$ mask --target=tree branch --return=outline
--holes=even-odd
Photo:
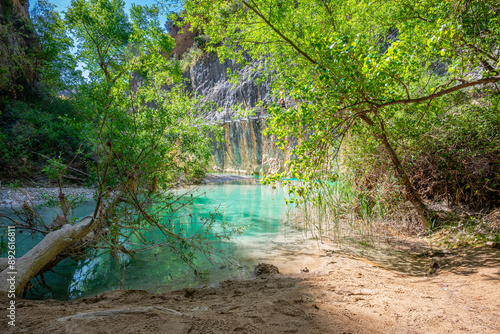
[[[249,8],[251,10],[258,16],[277,34],[283,39],[293,48],[300,54],[310,62],[313,64],[317,65],[319,63],[313,59],[304,51],[300,48],[292,41],[280,32],[270,21],[265,18],[263,14],[259,11],[257,7],[252,5],[246,1],[243,1],[243,4]]]
[[[403,105],[416,103],[416,104],[437,98],[451,93],[465,88],[480,85],[482,84],[495,83],[500,81],[500,76],[492,76],[494,77],[485,78],[470,82],[465,82],[461,84],[448,89],[443,90],[423,97],[410,99],[396,100],[380,104],[369,101],[366,101],[375,107],[380,108],[385,107],[393,105],[403,104]]]

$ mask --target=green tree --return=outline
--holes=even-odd
[[[43,86],[44,90],[49,91],[52,95],[56,95],[67,89],[78,82],[79,74],[76,70],[76,62],[75,58],[71,52],[73,46],[73,42],[69,35],[64,22],[56,9],[56,6],[45,0],[40,0],[35,3],[31,13],[31,18],[37,37],[37,43],[38,49],[35,55],[35,67],[37,72],[38,80]]]
[[[370,134],[371,139],[383,147],[423,228],[429,228],[428,213],[422,200],[407,174],[396,151],[393,138],[402,136],[430,114],[437,111],[437,101],[442,97],[460,91],[500,81],[498,47],[500,34],[498,1],[421,1],[417,3],[405,0],[399,1],[250,0],[224,1],[183,1],[189,23],[197,27],[203,27],[204,33],[210,36],[210,50],[218,50],[222,59],[235,57],[243,63],[245,51],[255,59],[263,59],[267,70],[272,73],[276,90],[294,99],[297,107],[285,110],[276,106],[272,108],[269,123],[269,133],[276,135],[283,146],[292,137],[299,138],[299,143],[293,152],[298,157],[290,162],[290,173],[306,181],[332,176],[332,163],[346,135]],[[275,175],[272,179],[277,180],[284,175]],[[292,188],[302,193],[304,189]]]
[[[90,169],[97,187],[95,211],[89,216],[74,225],[68,224],[72,204],[61,190],[58,199],[64,215],[56,218],[51,226],[44,226],[43,222],[31,223],[29,228],[45,232],[46,236],[36,249],[18,261],[18,274],[15,291],[20,292],[31,278],[76,251],[80,254],[95,246],[108,248],[114,254],[124,253],[131,256],[141,248],[136,243],[168,247],[178,252],[180,258],[192,265],[196,250],[208,252],[208,244],[204,237],[216,221],[209,217],[193,236],[172,226],[168,219],[186,203],[170,191],[181,180],[191,180],[203,174],[206,169],[211,145],[207,135],[211,127],[204,124],[196,101],[174,85],[180,73],[178,63],[166,58],[175,44],[172,38],[160,30],[156,9],[152,7],[132,6],[130,21],[124,11],[124,2],[120,0],[73,0],[66,13],[65,23],[77,45],[76,58],[88,72],[88,78],[75,87],[72,99],[88,120],[80,129],[93,146],[91,158],[95,164]],[[55,159],[46,170],[53,178],[60,181],[62,174],[70,167]],[[158,231],[156,239],[148,239],[151,230]],[[223,231],[220,237],[228,237]],[[0,285],[0,291],[8,288]],[[7,275],[5,270],[0,276]]]
[[[190,179],[206,169],[209,156],[210,141],[199,133],[208,133],[209,128],[199,116],[197,101],[174,86],[180,74],[178,63],[166,58],[175,45],[174,40],[159,27],[158,12],[155,7],[131,6],[130,21],[124,11],[124,2],[120,0],[74,0],[66,13],[66,22],[77,42],[77,59],[84,64],[89,74],[87,83],[79,86],[75,97],[78,104],[93,121],[83,130],[94,144],[95,160],[95,177],[98,187],[96,216],[102,201],[113,196],[111,206],[107,208],[106,219],[112,226],[105,238],[115,251],[132,252],[126,249],[127,240],[122,237],[127,226],[146,243],[146,238],[140,234],[143,228],[160,228],[166,239],[157,243],[173,247],[180,251],[181,257],[188,262],[192,261],[193,254],[192,249],[203,249],[204,244],[199,238],[204,230],[194,239],[190,240],[173,231],[162,217],[171,215],[181,204],[175,202],[169,190],[182,178]]]

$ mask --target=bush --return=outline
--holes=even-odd
[[[73,158],[83,140],[78,126],[83,122],[83,117],[76,110],[69,99],[55,98],[51,100],[42,98],[37,102],[29,103],[12,101],[7,104],[0,120],[0,178],[7,180],[15,178],[22,178],[41,169],[46,160],[36,153],[52,157],[59,155],[68,161]]]
[[[194,42],[197,48],[201,50],[205,50],[205,48],[210,41],[210,37],[205,35],[202,35],[194,37]]]
[[[455,98],[451,107],[433,119],[433,128],[422,134],[420,142],[411,158],[407,162],[408,168],[412,181],[418,188],[421,195],[430,200],[446,200],[450,206],[462,206],[468,209],[488,212],[500,206],[500,110],[499,97],[494,95],[488,95],[472,98],[464,93],[459,93]]]
[[[391,140],[413,184],[430,207],[439,211],[443,208],[461,213],[473,211],[478,215],[489,212],[500,206],[500,117],[500,96],[484,91],[478,92],[460,92],[445,100],[435,101],[434,109],[428,111],[425,115],[415,114],[414,119],[402,118],[391,124]],[[394,175],[394,171],[384,150],[368,135],[361,132],[357,137],[347,137],[340,159],[340,179],[351,179],[353,191],[356,195],[356,202],[363,204],[369,203],[372,218],[395,217],[408,210],[403,190]],[[436,215],[431,222],[435,227],[440,218]],[[385,210],[374,210],[382,207]],[[363,218],[361,213],[357,218]]]

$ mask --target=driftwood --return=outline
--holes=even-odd
[[[105,222],[109,214],[117,204],[124,200],[121,190],[113,193],[110,199],[106,203],[99,199],[93,215],[82,218],[78,223],[72,225],[67,223],[62,225],[61,228],[46,234],[44,238],[32,249],[20,258],[15,260],[14,270],[12,270],[4,258],[0,258],[0,293],[6,293],[19,295],[28,284],[33,277],[44,273],[44,271],[49,270],[67,256],[64,252],[73,247],[76,250],[82,249],[82,245],[90,241],[95,237],[94,230],[108,227],[102,222]],[[59,196],[61,207],[66,207],[65,197],[62,191]]]
[[[77,223],[72,225],[67,223],[63,223],[61,228],[48,233],[38,244],[22,257],[15,260],[15,264],[13,270],[8,264],[8,260],[0,257],[0,294],[5,293],[19,295],[28,284],[32,278],[41,274],[44,281],[43,273],[56,265],[63,259],[68,256],[68,250],[73,250],[79,252],[86,247],[87,242],[91,244],[97,240],[100,233],[109,227],[108,216],[119,203],[123,202],[127,202],[127,197],[124,192],[128,189],[123,186],[112,192],[110,198],[104,203],[101,196],[98,200],[96,208],[92,216],[88,216],[82,219]],[[63,209],[68,207],[63,193],[61,192],[59,196],[60,204]],[[149,217],[141,207],[139,207],[140,212],[145,215],[146,219]],[[180,238],[178,236],[169,231],[164,231],[175,237]]]
[[[15,292],[16,295],[20,294],[29,281],[36,275],[52,260],[59,254],[66,249],[72,244],[82,239],[92,230],[95,225],[96,219],[89,216],[84,218],[74,225],[65,225],[60,229],[47,234],[43,240],[27,253],[16,261],[13,270],[8,267],[4,269],[0,274],[0,293],[11,293]]]

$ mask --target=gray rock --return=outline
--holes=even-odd
[[[255,267],[254,272],[255,276],[259,276],[273,274],[279,274],[279,269],[275,266],[271,264],[261,263],[260,263]]]
[[[184,76],[187,89],[197,96],[203,96],[202,102],[214,102],[215,106],[206,114],[206,119],[210,122],[214,122],[226,119],[230,119],[234,117],[236,113],[236,106],[241,105],[245,108],[249,109],[255,107],[260,100],[267,104],[272,104],[270,81],[266,81],[260,82],[263,74],[259,68],[261,62],[255,61],[246,66],[242,66],[233,60],[226,59],[221,63],[217,55],[213,53],[208,53],[203,56]],[[227,73],[228,70],[238,73],[241,79],[239,83],[235,84],[230,83]],[[222,108],[222,113],[217,112],[217,108]]]

